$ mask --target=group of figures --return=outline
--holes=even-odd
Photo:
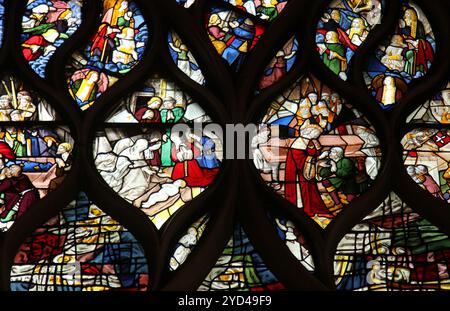
[[[391,193],[385,201],[343,237],[338,246],[335,257],[335,265],[336,287],[341,290],[406,291],[423,291],[450,290],[449,270],[450,266],[450,238],[428,220],[422,217],[413,207],[409,206],[396,193]],[[450,131],[444,127],[440,129],[435,126],[448,124],[448,112],[450,108],[448,82],[445,82],[440,91],[428,101],[419,107],[408,117],[407,122],[416,127],[406,133],[401,142],[404,150],[403,158],[406,172],[417,185],[432,196],[450,204]]]
[[[249,52],[255,47],[266,28],[263,24],[254,19],[248,17],[239,10],[232,10],[220,5],[212,5],[206,17],[206,26],[208,35],[215,49],[230,66],[238,72]]]
[[[326,10],[318,24],[316,39],[317,48],[325,65],[335,74],[339,76],[342,80],[347,80],[347,74],[349,70],[351,60],[357,50],[367,38],[370,32],[376,25],[381,23],[382,18],[385,6],[384,0],[333,0]]]
[[[22,34],[21,39],[23,56],[34,71],[42,77],[45,77],[45,70],[49,60],[53,55],[57,48],[61,46],[66,40],[72,36],[79,27],[82,21],[82,16],[81,12],[82,0],[71,0],[67,1],[53,0],[29,0],[22,21]]]
[[[261,119],[258,133],[252,142],[254,162],[264,181],[277,193],[325,228],[341,210],[372,186],[380,169],[381,147],[375,129],[364,115],[348,103],[336,92],[310,74],[299,79],[271,102]],[[183,122],[195,130],[195,123],[212,121],[200,105],[173,82],[154,74],[140,90],[119,101],[96,134],[93,144],[94,164],[104,182],[125,201],[143,211],[159,230],[184,205],[199,195],[217,179],[223,155],[221,139],[211,131],[178,133],[170,127]],[[77,290],[147,290],[149,285],[149,269],[144,249],[129,231],[91,202],[85,193],[80,192],[77,199],[33,233],[20,247],[11,270],[11,289],[19,291]],[[435,290],[450,289],[449,273],[450,239],[393,192],[388,198],[340,240],[334,259],[335,284],[339,290]],[[60,186],[71,168],[74,142],[65,126],[0,126],[0,231],[7,231],[14,222],[43,197]],[[149,34],[147,24],[135,2],[123,0],[104,0],[101,24],[85,49],[74,54],[66,72],[71,94],[81,109],[86,110],[113,84],[132,69],[142,59]],[[389,42],[379,47],[368,63],[366,82],[382,107],[387,108],[398,102],[412,80],[424,76],[432,64],[436,47],[432,29],[421,9],[411,2],[404,1],[400,23]],[[450,92],[448,82],[439,94],[416,110],[407,121],[418,126],[405,134],[403,141],[405,170],[420,187],[436,198],[450,203],[450,131],[425,124],[450,124]],[[209,2],[204,22],[209,38],[217,51],[234,70],[241,68],[247,55],[256,45],[270,22],[277,18],[288,2],[271,0],[230,0]],[[333,73],[346,81],[352,57],[382,18],[386,3],[382,0],[333,0],[319,21],[316,36],[317,49],[324,63]],[[81,1],[29,0],[22,21],[22,53],[34,71],[44,78],[46,65],[56,49],[76,31],[81,23]],[[283,283],[264,261],[240,224],[235,224],[232,237],[198,290],[280,290],[286,288]],[[0,121],[55,121],[59,118],[49,105],[14,77],[4,76],[0,88]],[[267,215],[277,234],[290,252],[307,271],[314,272],[316,268],[307,240],[291,219]],[[173,272],[186,262],[211,225],[209,213],[192,223],[174,246],[167,261],[168,269]],[[272,85],[290,70],[296,60],[299,42],[292,36],[266,68],[258,86],[261,90]],[[206,84],[201,68],[191,52],[175,32],[169,31],[168,50],[179,69],[200,85]],[[195,0],[178,0],[187,9]]]
[[[15,121],[13,122],[28,121],[51,121],[56,120],[56,115],[54,111],[47,102],[39,98],[38,95],[26,88],[21,81],[14,77],[6,74],[1,80],[0,91],[0,122]]]
[[[94,145],[95,165],[106,183],[123,198],[146,213],[159,229],[176,210],[201,193],[216,178],[222,158],[222,142],[214,133],[205,131],[197,134],[194,130],[181,134],[172,131],[171,126],[180,123],[185,123],[192,126],[194,122],[206,122],[211,121],[200,106],[196,103],[172,81],[156,76],[146,82],[141,91],[135,92],[120,103],[117,110],[106,121],[109,127],[98,133]],[[129,130],[113,127],[115,123],[151,123],[162,126],[158,129],[145,128]]]
[[[275,20],[288,3],[288,1],[260,0],[249,0],[245,1],[226,1],[230,6],[216,2],[209,6],[206,15],[205,28],[214,48],[233,70],[239,71],[250,51],[254,48],[265,31],[267,24]],[[265,69],[263,75],[257,85],[257,91],[267,88],[282,78],[285,74],[291,70],[297,58],[299,43],[296,37],[291,37],[286,43],[276,54]],[[178,68],[194,81],[200,84],[206,84],[205,78],[193,54],[181,39],[178,34],[172,31],[168,35],[169,51]],[[176,1],[188,9],[195,1]]]
[[[444,84],[439,92],[424,104],[417,108],[415,112],[410,115],[407,121],[410,123],[421,124],[450,124],[450,80]]]
[[[402,141],[404,152],[404,162],[409,176],[422,188],[430,193],[435,197],[450,203],[450,131],[447,129],[427,128],[427,124],[448,124],[447,118],[450,107],[450,102],[448,96],[448,83],[445,83],[443,89],[432,99],[417,109],[408,119],[410,123],[417,124],[418,127],[412,130],[405,135]]]
[[[72,162],[71,156],[73,148],[73,141],[69,134],[67,129],[60,127],[52,128],[48,127],[18,128],[1,126],[0,131],[0,198],[2,206],[0,208],[0,231],[5,231],[9,229],[16,219],[20,217],[35,203],[50,192],[58,188],[71,168]]]
[[[378,139],[371,125],[359,112],[348,105],[339,95],[312,76],[307,76],[298,81],[272,102],[271,106],[262,119],[259,133],[253,140],[255,166],[259,169],[264,180],[276,191],[281,194],[291,203],[300,208],[324,228],[341,209],[369,188],[379,173],[381,152]]]
[[[401,100],[407,89],[408,84],[415,79],[423,77],[429,70],[434,59],[434,54],[436,49],[436,45],[433,32],[429,23],[423,12],[419,7],[408,1],[404,1],[402,11],[402,16],[395,31],[395,34],[391,36],[390,40],[379,46],[375,52],[369,57],[367,70],[365,77],[366,83],[372,94],[383,109],[390,109]]]
[[[6,75],[1,78],[0,93],[0,122],[17,122],[17,126],[6,125],[0,127],[0,231],[7,231],[17,218],[21,217],[30,207],[49,192],[55,190],[61,185],[71,166],[74,142],[67,128],[55,126],[37,126],[28,127],[20,126],[20,122],[27,121],[55,121],[59,119],[55,112],[48,103],[31,90],[15,77]]]
[[[135,2],[124,0],[103,0],[103,15],[100,26],[84,50],[74,53],[72,57],[72,63],[67,68],[69,90],[72,96],[82,110],[86,110],[111,86],[122,76],[127,73],[142,59],[149,34],[148,26]]]

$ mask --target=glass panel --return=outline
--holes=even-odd
[[[339,290],[380,291],[419,291],[446,290],[450,289],[448,272],[450,255],[450,239],[437,228],[406,205],[395,193],[391,193],[385,201],[359,224],[355,226],[340,242],[336,252],[334,266],[336,285]]]
[[[398,104],[401,99],[406,92],[409,84],[414,80],[426,75],[434,59],[434,55],[436,48],[433,30],[422,10],[412,2],[407,2],[403,4],[402,13],[402,17],[399,21],[395,34],[377,48],[375,52],[369,57],[367,70],[364,74],[367,87],[383,109],[389,109]]]
[[[23,55],[33,70],[40,76],[44,78],[45,74],[46,66],[58,47],[59,47],[69,38],[74,34],[81,24],[82,20],[82,16],[81,9],[83,2],[79,0],[61,1],[29,0],[27,4],[25,12],[22,19],[22,33],[21,38]]]
[[[15,257],[11,272],[11,291],[92,291],[115,290],[139,291],[146,290],[149,284],[148,265],[143,248],[131,233],[90,201],[85,193],[81,192],[76,200],[72,202],[58,214],[29,236],[21,246]]]
[[[143,56],[149,35],[149,29],[140,10],[135,2],[123,0],[104,0],[101,24],[85,48],[74,53],[66,69],[69,90],[80,109],[86,110],[109,88],[139,63]]]
[[[236,225],[232,236],[218,261],[215,266],[210,272],[198,290],[201,291],[224,291],[229,290],[250,291],[273,290],[281,290],[285,288],[280,281],[276,278],[263,261],[260,255],[257,253],[240,225]]]
[[[307,76],[300,79],[274,100],[261,121],[260,129],[252,144],[254,148],[254,162],[266,183],[291,203],[301,209],[321,226],[325,228],[339,212],[354,199],[368,190],[378,175],[381,153],[379,141],[373,128],[366,118],[358,111],[345,102],[338,94],[312,76]]]

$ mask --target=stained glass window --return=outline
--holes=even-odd
[[[450,209],[450,71],[448,33],[450,18],[447,0],[171,0],[165,1],[143,0],[0,0],[0,249],[0,291],[245,291],[249,292],[301,290],[374,291],[441,291],[450,289]]]

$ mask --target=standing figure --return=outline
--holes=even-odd
[[[185,111],[183,107],[175,105],[176,101],[173,97],[167,97],[164,101],[162,107],[160,111],[161,117],[161,121],[164,123],[174,124],[178,122],[182,119]],[[170,138],[171,136],[171,130],[167,128],[165,136],[165,141],[162,146],[161,154],[162,166],[167,167],[175,165],[171,158],[172,150],[172,142]]]
[[[179,266],[183,264],[191,252],[193,248],[197,243],[197,229],[192,227],[188,229],[187,234],[182,237],[177,244],[177,246],[174,253],[170,259],[170,268],[175,271]]]
[[[319,155],[320,146],[317,140],[323,131],[318,125],[310,125],[301,129],[300,136],[292,144],[289,149],[287,156],[285,174],[285,196],[288,201],[297,206],[302,206],[306,214],[310,216],[319,215],[329,215],[329,212],[324,203],[320,195],[315,176],[310,176],[304,177],[310,172],[305,172],[306,162],[315,162],[315,158]],[[300,197],[298,197],[297,184],[300,188]]]
[[[376,99],[382,104],[386,107],[388,107],[399,102],[403,95],[402,88],[406,88],[406,86],[399,78],[395,78],[391,76],[383,76],[381,75],[373,80],[373,84],[376,85],[380,83],[380,79],[382,79],[382,86],[376,87]]]
[[[325,65],[333,72],[338,75],[347,70],[346,48],[344,46],[339,40],[338,33],[333,31],[327,31],[325,38],[325,42],[324,46],[320,46],[321,51],[320,51],[324,58],[323,59]]]

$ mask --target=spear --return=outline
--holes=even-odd
[[[13,94],[12,93],[13,101],[13,107],[16,108],[17,108],[17,98],[15,86],[13,78],[10,78],[11,86],[11,90]]]

